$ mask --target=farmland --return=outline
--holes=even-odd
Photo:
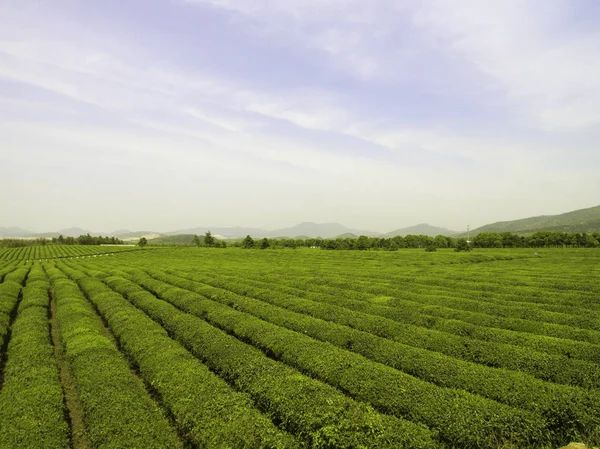
[[[201,248],[163,248],[73,247],[57,246],[8,249],[0,252],[0,381],[0,448],[24,447],[269,448],[434,448],[561,447],[573,441],[600,444],[600,252],[596,249],[540,249],[538,257],[529,249],[476,250],[470,253],[408,249],[397,251],[258,250]]]

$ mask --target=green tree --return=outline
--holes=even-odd
[[[434,243],[437,248],[447,248],[449,245],[448,240],[445,236],[441,235],[438,235],[434,237]]]
[[[455,246],[455,251],[459,252],[464,251],[471,251],[471,246],[468,241],[464,238],[459,238],[461,239],[457,239],[456,248]]]
[[[266,249],[270,247],[270,243],[268,237],[267,239],[266,237],[262,239],[260,243],[260,249]]]
[[[254,239],[249,235],[248,235],[243,239],[242,244],[242,248],[244,248],[249,249],[254,247]]]
[[[216,239],[213,237],[209,229],[205,234],[204,238],[204,242],[205,246],[211,247],[215,245],[215,243]]]
[[[371,248],[371,241],[369,237],[362,235],[360,235],[356,241],[355,248],[358,250],[367,250]]]
[[[194,236],[191,243],[196,246],[199,247],[202,245],[202,241],[199,237],[198,235],[194,235]]]
[[[138,242],[138,246],[142,247],[142,248],[146,246],[148,242],[146,238],[145,237],[141,237]]]

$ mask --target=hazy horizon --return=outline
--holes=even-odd
[[[100,3],[77,0],[50,2],[8,0],[0,4],[0,194],[5,213],[0,218],[0,227],[17,226],[41,233],[77,226],[95,232],[122,229],[165,232],[201,226],[245,226],[274,230],[304,222],[339,223],[351,228],[382,232],[424,223],[461,231],[498,221],[557,214],[598,205],[600,186],[600,3],[583,0],[509,0],[499,3],[442,0],[361,2],[357,0],[302,1],[180,0],[110,0]]]

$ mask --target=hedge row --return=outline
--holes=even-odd
[[[451,445],[463,447],[497,447],[498,441],[512,442],[519,445],[531,445],[547,443],[546,422],[540,415],[511,407],[459,390],[439,387],[384,365],[370,361],[357,354],[311,338],[305,335],[272,324],[186,290],[169,285],[137,273],[134,280],[161,297],[187,312],[201,317],[238,337],[260,348],[269,355],[339,388],[359,400],[370,403],[378,409],[386,413],[421,422],[438,431],[441,439]]]
[[[419,314],[417,307],[407,312],[410,303],[406,303],[404,307],[402,303],[398,306],[404,310],[401,314],[396,313],[393,317],[398,320],[404,318],[406,322],[460,335],[465,335],[476,339],[489,340],[520,346],[527,346],[537,350],[554,354],[564,355],[569,358],[578,358],[600,363],[600,346],[587,342],[570,340],[493,327],[488,327],[455,319],[448,319]],[[392,301],[392,297],[373,297],[360,292],[350,292],[346,290],[324,289],[319,293],[309,282],[294,284],[298,287],[288,287],[276,282],[268,283],[260,282],[264,287],[311,299],[337,302],[355,299],[361,302],[349,302],[355,309],[381,316],[387,316],[394,308],[387,308],[382,304],[369,304],[369,301],[377,301],[381,300],[386,304]]]
[[[15,270],[17,265],[14,263],[5,263],[0,270],[0,282],[2,282],[7,274]]]
[[[354,401],[330,386],[301,374],[297,370],[267,357],[259,350],[225,333],[199,318],[183,312],[167,302],[159,300],[145,292],[140,290],[127,295],[129,300],[158,322],[175,338],[187,347],[190,351],[237,388],[249,394],[260,408],[264,410],[284,429],[295,435],[309,447],[318,448],[429,448],[438,447],[434,433],[424,426],[375,412],[371,407]]]
[[[3,352],[6,347],[11,319],[13,313],[18,304],[20,297],[22,285],[29,271],[29,268],[18,268],[7,273],[5,277],[4,282],[0,284],[0,360],[2,360]]]
[[[304,296],[317,299],[306,299],[285,293],[278,293],[278,285],[273,285],[271,289],[253,287],[249,281],[232,278],[226,279],[200,274],[192,274],[180,273],[188,279],[256,298],[291,310],[341,324],[401,343],[411,346],[442,353],[452,357],[492,367],[522,371],[544,380],[567,385],[593,388],[600,383],[600,368],[597,364],[560,355],[551,355],[528,348],[522,348],[511,344],[473,339],[470,334],[460,335],[463,328],[459,326],[456,334],[429,328],[432,319],[424,315],[405,315],[390,307],[360,301],[324,296]],[[569,341],[561,340],[553,342],[555,346],[562,347],[564,352],[574,348]],[[594,346],[587,344],[590,358],[598,358],[598,352],[593,352]],[[539,336],[540,345],[547,340]],[[561,342],[565,342],[565,347],[559,346]],[[447,327],[454,323],[443,323]]]
[[[453,292],[447,290],[442,292],[436,292],[433,286],[429,291],[425,285],[422,289],[415,289],[413,284],[407,292],[388,283],[375,286],[366,280],[355,283],[360,290],[375,292],[379,294],[394,296],[398,300],[408,300],[430,306],[442,306],[446,308],[483,314],[508,319],[520,319],[526,321],[585,329],[589,330],[592,336],[599,337],[600,321],[596,317],[584,316],[562,312],[545,310],[530,303],[513,303],[507,304],[502,300],[486,298],[488,292],[479,291],[480,297],[471,299],[455,295],[463,288],[468,288],[469,282],[455,283],[456,287]],[[423,278],[423,282],[435,281],[435,275],[429,275]]]
[[[588,342],[569,340],[491,327],[482,326],[453,319],[435,318],[428,315],[421,315],[414,311],[408,314],[394,314],[398,322],[404,317],[404,322],[475,339],[528,347],[538,351],[579,359],[600,363],[600,346]],[[373,304],[369,302],[369,296],[355,295],[351,297],[346,297],[347,292],[333,294],[308,291],[310,287],[307,283],[305,288],[288,286],[274,281],[268,282],[252,278],[235,276],[210,276],[204,275],[204,279],[214,280],[219,279],[224,281],[221,285],[228,285],[231,281],[260,288],[279,292],[316,301],[343,305],[353,309],[379,316],[387,316],[391,311],[382,304]],[[371,297],[371,301],[388,303],[391,297]]]
[[[404,273],[394,276],[393,282],[401,281],[403,286],[410,285],[409,291],[417,293],[421,290],[424,291],[456,296],[456,292],[461,292],[460,297],[493,301],[501,304],[530,305],[557,311],[571,309],[576,314],[580,314],[577,310],[577,305],[586,300],[593,299],[593,292],[596,288],[593,279],[579,273],[569,273],[565,277],[564,264],[559,267],[545,265],[542,270],[529,266],[521,265],[518,270],[515,264],[509,273],[503,272],[501,277],[496,276],[502,268],[492,266],[482,267],[461,267],[460,271],[435,270],[433,277],[430,270],[425,276],[422,272]],[[375,273],[368,277],[356,277],[357,280],[378,283],[391,281],[389,277]]]
[[[20,303],[17,316],[12,328],[11,338],[8,345],[7,360],[4,373],[4,381],[0,396],[0,448],[70,448],[70,430],[67,422],[62,387],[54,354],[54,349],[48,337],[49,333],[48,315],[49,299],[48,293],[49,285],[45,274],[39,265],[34,265],[28,277],[27,285],[23,290],[23,297]]]
[[[70,276],[77,277],[80,287],[107,321],[125,351],[138,366],[140,374],[158,393],[164,405],[168,408],[185,439],[197,446],[207,448],[291,448],[299,446],[290,435],[279,431],[271,421],[257,410],[247,396],[236,392],[178,343],[170,338],[164,329],[123,297],[98,280],[90,277],[81,277],[72,269],[61,267]],[[131,282],[118,277],[111,277],[106,280],[111,287],[126,294],[141,293],[152,296]],[[143,295],[137,301],[144,301]]]
[[[586,316],[581,307],[582,303],[591,309],[600,310],[600,305],[594,302],[593,291],[584,291],[578,290],[569,292],[561,289],[555,289],[548,286],[549,279],[543,279],[544,284],[533,287],[525,287],[521,285],[523,281],[523,277],[511,277],[507,275],[502,277],[503,284],[491,283],[479,278],[448,277],[448,273],[436,273],[407,282],[403,286],[410,285],[409,289],[397,288],[395,296],[400,299],[409,299],[413,296],[431,296],[455,298],[461,300],[475,301],[483,306],[490,306],[492,310],[499,309],[498,315],[504,315],[508,310],[519,311],[523,318],[532,319],[541,319],[559,324],[571,324],[590,329],[599,329],[599,321],[594,317]],[[485,275],[490,278],[496,273],[490,272]]]
[[[127,363],[113,343],[103,335],[103,328],[100,320],[85,298],[77,285],[56,268],[49,268],[47,272],[52,284],[52,290],[56,304],[56,315],[62,343],[83,411],[83,418],[87,432],[87,438],[93,447],[113,448],[136,447],[147,449],[156,448],[180,448],[181,444],[163,414],[138,380],[135,379]]]
[[[596,390],[586,390],[542,381],[520,372],[501,369],[495,369],[391,341],[374,335],[313,317],[310,304],[305,304],[303,314],[292,312],[252,298],[241,296],[231,292],[155,270],[148,271],[156,279],[196,293],[272,323],[355,352],[371,359],[441,386],[466,390],[509,405],[538,412],[547,420],[549,430],[557,441],[564,437],[573,440],[585,439],[596,430],[600,433],[600,393]],[[285,305],[291,307],[306,300],[297,299]],[[336,316],[330,313],[329,318]]]
[[[600,345],[600,332],[566,325],[520,318],[518,313],[509,317],[502,317],[486,313],[447,307],[448,297],[435,299],[435,303],[419,302],[419,294],[399,299],[394,299],[398,294],[399,287],[394,285],[374,285],[366,281],[355,281],[344,279],[343,286],[329,287],[329,291],[338,296],[351,296],[353,289],[358,290],[363,296],[366,292],[372,295],[383,295],[389,298],[388,304],[402,313],[418,313],[438,317],[456,319],[484,326],[496,327],[535,334],[588,342]],[[320,291],[319,286],[307,281],[303,287],[310,291]]]

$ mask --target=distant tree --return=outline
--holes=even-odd
[[[146,238],[145,237],[141,237],[138,242],[138,246],[142,247],[142,248],[146,246],[148,242]]]
[[[249,249],[254,247],[254,239],[249,235],[248,235],[243,239],[242,244],[242,248],[244,248]]]
[[[266,237],[262,239],[260,243],[260,249],[266,249],[270,247],[270,243],[268,237],[267,239]]]
[[[445,236],[441,235],[437,235],[434,239],[435,246],[438,248],[446,248],[449,246],[448,241],[448,240]]]
[[[355,248],[355,249],[360,250],[367,250],[371,248],[371,241],[369,237],[362,235],[360,235],[356,241]]]
[[[204,237],[204,242],[205,246],[211,247],[215,245],[215,243],[216,239],[213,237],[209,229],[205,234]]]
[[[466,239],[462,238],[458,239],[457,238],[456,248],[455,246],[455,251],[459,252],[464,251],[471,251],[471,247],[469,243]]]
[[[426,245],[425,250],[427,252],[433,252],[437,251],[437,247],[435,243],[436,242],[432,242],[434,241],[430,242]]]
[[[194,235],[194,236],[191,243],[196,246],[199,247],[202,245],[202,241],[199,237],[198,235]]]
[[[593,235],[587,234],[585,234],[585,247],[597,248],[600,244]]]
[[[494,232],[482,232],[474,237],[473,242],[473,246],[481,248],[498,248],[502,247],[502,238],[501,234]]]

